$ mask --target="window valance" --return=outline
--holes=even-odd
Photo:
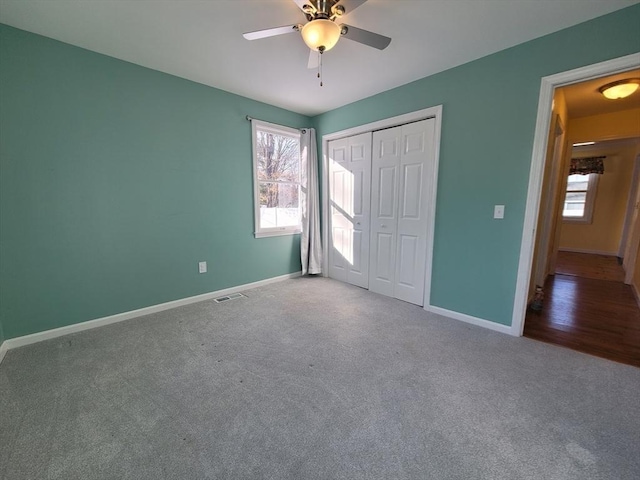
[[[597,174],[604,174],[604,165],[603,160],[607,157],[603,156],[598,157],[572,158],[570,162],[570,168],[569,175],[577,174],[586,175],[594,173]]]

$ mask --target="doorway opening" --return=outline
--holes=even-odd
[[[640,222],[638,218],[640,171],[640,93],[618,102],[604,99],[597,89],[603,84],[640,74],[640,54],[633,55],[545,78],[542,82],[516,297],[511,333],[554,343],[626,363],[640,365],[640,272],[637,256],[640,245]],[[535,296],[536,286],[544,288],[544,301]],[[586,165],[599,167],[592,170],[579,170]],[[535,298],[536,311],[527,308]]]
[[[570,348],[623,363],[640,366],[640,307],[634,295],[633,277],[636,270],[636,261],[625,246],[634,244],[631,230],[623,226],[632,224],[637,202],[637,178],[633,173],[640,150],[640,137],[599,142],[590,146],[570,148],[576,137],[569,137],[568,154],[565,158],[587,158],[602,159],[604,170],[603,174],[572,175],[563,168],[564,178],[559,196],[560,204],[558,212],[553,211],[554,205],[540,212],[540,223],[559,217],[548,237],[553,239],[545,252],[541,237],[545,229],[538,229],[535,254],[535,270],[532,276],[543,289],[545,299],[538,308],[531,304],[525,317],[524,336]],[[596,122],[603,113],[575,120],[574,133],[583,124]],[[640,109],[636,109],[638,122],[640,129]],[[617,115],[604,114],[611,120]],[[569,120],[569,133],[573,129]],[[625,283],[628,274],[630,281]]]

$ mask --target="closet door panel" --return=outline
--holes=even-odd
[[[347,281],[351,229],[350,224],[350,175],[347,168],[348,164],[348,142],[343,139],[329,142],[329,197],[330,220],[329,271],[329,277],[342,281]]]
[[[371,160],[371,132],[329,142],[329,196],[330,220],[329,277],[367,288],[369,279],[369,247]]]
[[[398,175],[400,163],[401,127],[390,129],[374,132],[373,137],[371,197],[371,237],[370,276],[369,287],[372,291],[394,297],[396,243],[398,203]]]
[[[410,287],[416,284],[416,270],[418,260],[418,252],[420,240],[418,236],[412,235],[400,234],[398,241],[399,246],[398,251],[398,262],[397,284]]]
[[[379,181],[377,187],[378,200],[377,204],[378,219],[382,220],[395,221],[396,203],[396,190],[397,180],[396,178],[397,166],[383,166],[378,169],[379,177]]]
[[[385,284],[391,293],[393,292],[394,266],[392,262],[394,255],[394,246],[395,242],[392,234],[378,233],[376,236],[375,249],[376,255],[375,259],[376,267],[376,280]]]
[[[415,219],[420,218],[421,213],[422,195],[422,178],[423,164],[414,164],[406,165],[402,165],[403,175],[402,184],[403,184],[399,218],[404,219]]]
[[[399,210],[397,232],[398,237],[396,254],[397,258],[395,276],[397,280],[394,290],[396,298],[419,305],[423,305],[425,279],[427,222],[425,201],[428,167],[433,164],[433,138],[435,121],[431,119],[402,126],[401,138],[402,152],[400,162],[401,175],[399,189]]]
[[[348,138],[349,152],[348,169],[351,175],[352,191],[351,228],[351,261],[347,273],[347,282],[367,289],[369,285],[370,204],[371,182],[371,142],[372,134],[368,132]]]

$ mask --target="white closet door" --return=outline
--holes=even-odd
[[[349,222],[348,218],[350,190],[348,168],[348,142],[345,138],[329,142],[329,185],[330,197],[329,202],[331,227],[330,234],[329,267],[329,277],[345,282],[347,278],[347,265],[345,252],[347,251],[349,243]]]
[[[394,296],[396,244],[397,230],[397,223],[398,175],[400,166],[401,148],[401,126],[389,129],[374,132],[373,137],[372,168],[371,197],[371,245],[369,290],[389,296]]]
[[[423,305],[424,293],[426,258],[427,209],[426,201],[429,167],[434,165],[434,156],[433,147],[435,120],[431,119],[402,126],[399,189],[397,239],[395,274],[395,298],[419,305]]]
[[[359,135],[329,142],[329,201],[331,228],[329,256],[329,276],[333,278],[367,288],[369,277],[369,234],[371,163],[371,132]]]
[[[372,202],[370,276],[370,290],[423,306],[426,262],[427,224],[427,199],[430,191],[429,176],[435,160],[434,145],[435,120],[431,119],[374,132],[372,162]]]
[[[368,289],[369,275],[369,247],[371,175],[371,140],[372,134],[370,132],[348,138],[349,150],[349,171],[351,175],[352,186],[351,223],[352,228],[351,233],[352,260],[349,266],[347,276],[347,282]]]

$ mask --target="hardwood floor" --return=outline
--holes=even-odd
[[[544,306],[541,312],[527,311],[524,334],[527,337],[563,346],[619,362],[640,367],[640,310],[630,286],[618,281],[589,278],[599,274],[602,258],[582,258],[579,265],[572,267],[574,272],[578,271],[586,276],[559,274],[549,277],[545,285],[545,295]],[[588,268],[591,261],[593,268]],[[616,264],[621,272],[622,267]]]
[[[613,256],[599,255],[570,252],[558,252],[558,256],[556,268],[556,273],[604,280],[624,282],[624,271],[618,262],[618,258]]]

